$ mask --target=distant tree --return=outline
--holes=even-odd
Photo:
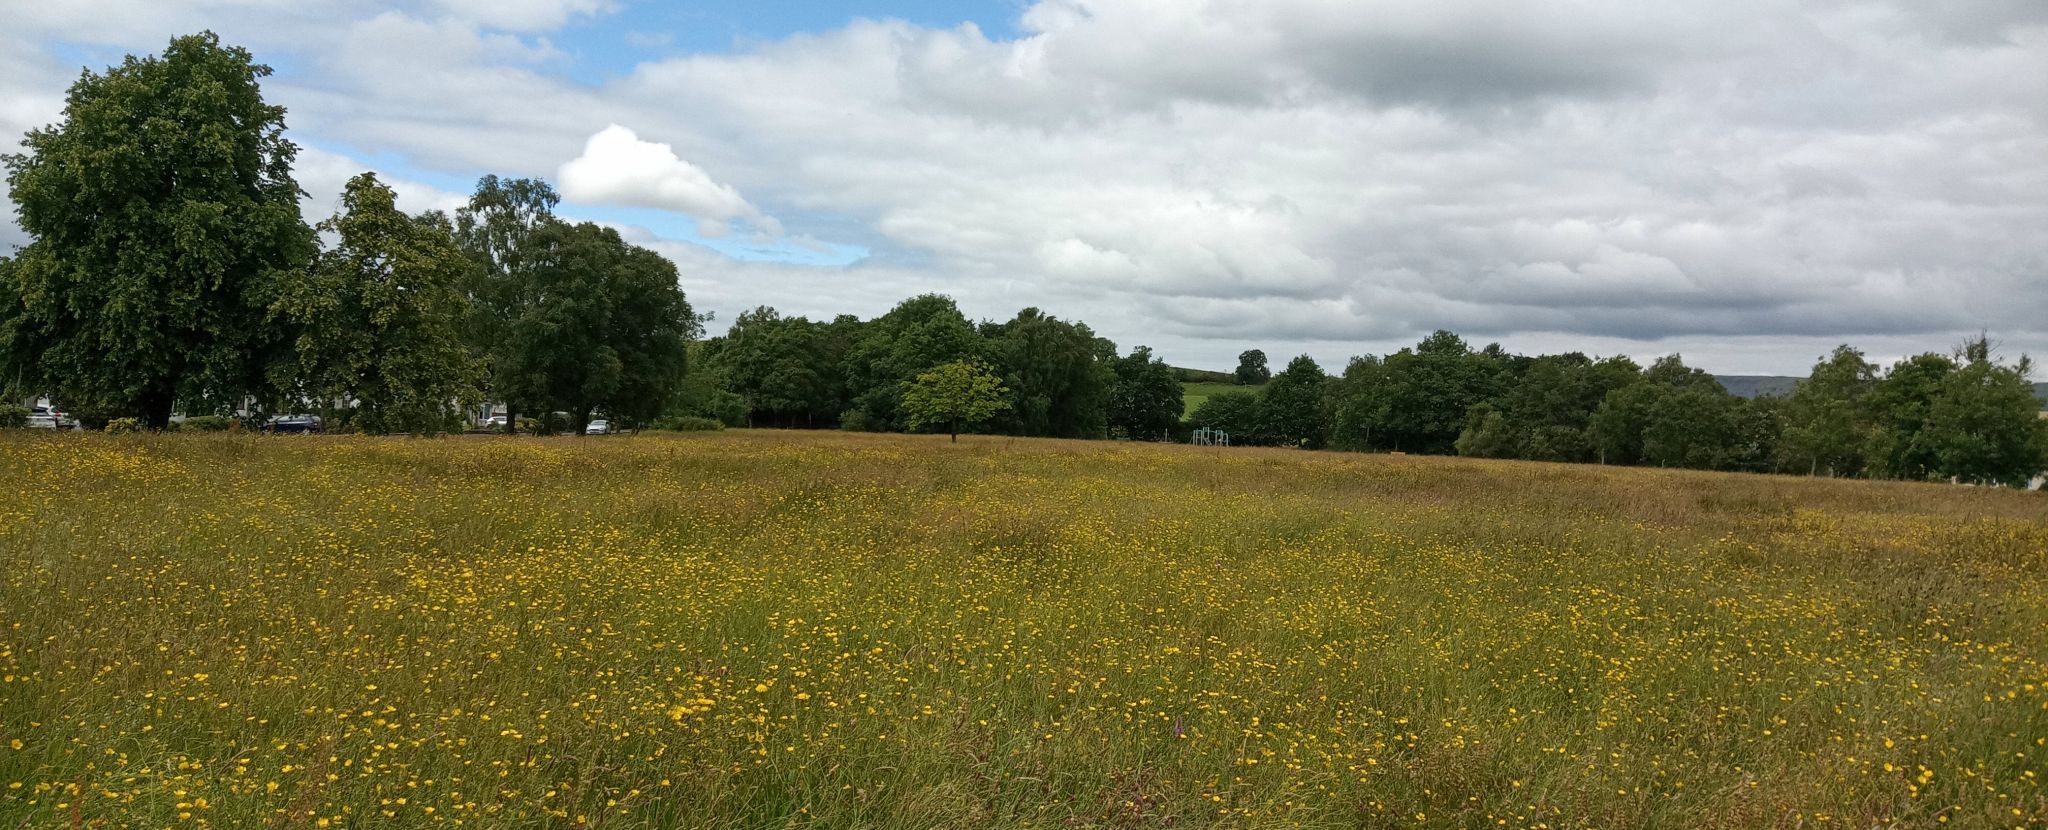
[[[1025,435],[1099,439],[1107,434],[1106,409],[1114,376],[1111,364],[1115,357],[1114,345],[1098,337],[1084,324],[1065,321],[1034,308],[1025,308],[1007,323],[984,325],[981,330],[987,352],[1012,394],[1011,421],[1004,427]]]
[[[1824,469],[1831,475],[1852,476],[1862,473],[1871,424],[1866,400],[1877,384],[1877,368],[1859,351],[1843,344],[1814,366],[1808,378],[1800,382],[1782,410],[1785,423],[1781,448],[1787,468],[1817,474]]]
[[[979,334],[960,312],[953,300],[942,295],[927,294],[905,300],[887,313],[861,326],[857,339],[846,354],[846,370],[852,407],[866,429],[900,431],[908,424],[899,404],[907,381],[936,366],[950,362],[980,360],[985,346]]]
[[[494,372],[498,391],[507,401],[521,401],[569,414],[569,427],[580,433],[595,410],[628,421],[652,419],[671,396],[687,368],[688,343],[700,332],[697,319],[678,285],[674,266],[654,252],[625,243],[614,230],[589,223],[573,225],[552,221],[539,227],[526,242],[525,263],[514,275],[512,288],[519,296],[510,304],[519,314],[510,320]]]
[[[1946,379],[1958,369],[1956,361],[1945,354],[1927,353],[1905,359],[1893,365],[1874,386],[1866,399],[1873,425],[1865,452],[1872,474],[1896,479],[1924,480],[1933,475],[1940,463],[1933,435],[1926,430],[1927,419]]]
[[[1281,373],[1273,377],[1261,391],[1261,411],[1264,417],[1264,427],[1261,431],[1269,440],[1282,445],[1315,449],[1323,446],[1329,434],[1330,424],[1326,401],[1327,375],[1312,358],[1304,354],[1292,359]]]
[[[2048,467],[2048,424],[2039,417],[2042,405],[2028,380],[2033,363],[2024,354],[2011,366],[1997,361],[1988,338],[1980,337],[1957,349],[1958,368],[1943,379],[1926,417],[1925,431],[1936,462],[1936,473],[1966,482],[2022,487]]]
[[[1714,468],[1733,462],[1727,452],[1735,439],[1735,400],[1709,373],[1684,365],[1680,356],[1672,355],[1656,360],[1638,381],[1610,391],[1590,419],[1587,430],[1601,463]]]
[[[552,212],[560,198],[547,182],[536,179],[502,179],[495,175],[482,176],[467,205],[456,212],[455,220],[458,243],[474,264],[465,286],[470,311],[463,332],[473,351],[485,359],[485,392],[506,406],[506,432],[515,431],[519,412],[544,406],[542,401],[521,399],[522,385],[510,374],[516,366],[521,345],[512,340],[513,323],[534,311],[528,306],[544,299],[530,290],[537,256],[531,241],[537,232],[558,222]]]
[[[1387,447],[1416,452],[1443,454],[1455,451],[1455,444],[1471,406],[1493,399],[1500,392],[1506,367],[1497,355],[1472,351],[1463,339],[1449,331],[1437,331],[1424,338],[1415,348],[1402,350],[1383,361],[1381,389],[1385,405],[1379,440]]]
[[[1263,432],[1266,421],[1260,395],[1247,391],[1230,391],[1208,397],[1188,416],[1190,425],[1197,428],[1217,429],[1228,433],[1232,444],[1241,445],[1270,445],[1275,441]]]
[[[1359,356],[1351,359],[1342,376],[1329,385],[1329,405],[1333,420],[1331,445],[1342,450],[1365,451],[1378,447],[1374,441],[1376,432],[1382,440],[1385,435],[1384,425],[1390,417],[1387,408],[1385,364],[1375,356]]]
[[[731,391],[745,400],[749,423],[789,427],[829,425],[841,409],[844,383],[838,355],[830,348],[829,327],[801,317],[783,317],[772,308],[761,307],[739,315],[722,341],[715,368]]]
[[[1597,453],[1588,431],[1592,416],[1609,392],[1637,381],[1641,370],[1625,356],[1596,361],[1579,352],[1528,359],[1495,404],[1502,417],[1499,427],[1513,457],[1541,460],[1585,462],[1593,460]],[[1483,424],[1468,418],[1467,429]]]
[[[1508,458],[1516,456],[1518,442],[1504,415],[1492,403],[1480,403],[1469,409],[1466,425],[1456,441],[1457,453],[1462,456],[1484,458]]]
[[[195,410],[228,410],[265,384],[266,361],[281,350],[285,333],[265,319],[285,285],[301,277],[316,248],[313,232],[299,216],[299,189],[290,170],[298,148],[285,137],[284,108],[265,103],[258,82],[272,71],[210,33],[174,38],[160,57],[129,58],[103,73],[84,73],[68,92],[63,123],[28,133],[22,153],[4,159],[20,226],[32,239],[8,270],[7,306],[0,309],[0,373],[22,379],[22,385],[53,393],[90,417],[134,415],[151,428],[165,428],[175,405]]]
[[[1009,408],[1008,390],[987,366],[965,361],[955,361],[938,366],[921,373],[905,385],[901,403],[909,426],[913,430],[942,425],[948,429],[954,443],[963,427],[972,427]]]
[[[1258,349],[1252,349],[1241,352],[1235,374],[1236,382],[1240,385],[1260,385],[1266,383],[1271,377],[1267,357],[1263,351]]]
[[[320,254],[308,278],[289,287],[273,309],[299,332],[293,348],[297,361],[273,381],[285,398],[314,401],[320,409],[330,409],[337,400],[351,402],[353,425],[366,432],[438,433],[447,429],[465,407],[476,402],[479,365],[460,338],[459,327],[467,311],[462,285],[470,266],[454,242],[452,228],[441,214],[410,217],[396,208],[394,192],[366,172],[346,184],[339,212],[318,227],[337,241],[334,247]]]
[[[1112,364],[1114,378],[1107,404],[1107,420],[1112,433],[1132,439],[1154,438],[1169,433],[1181,420],[1184,409],[1184,390],[1173,368],[1153,356],[1149,347],[1139,346]]]

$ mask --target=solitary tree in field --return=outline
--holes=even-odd
[[[948,427],[954,442],[963,426],[974,426],[1010,408],[1008,391],[992,372],[982,365],[963,361],[956,361],[938,366],[920,374],[904,387],[902,405],[912,429],[943,425]]]
[[[297,148],[285,138],[284,108],[265,103],[258,84],[271,70],[207,33],[174,39],[160,57],[130,58],[102,73],[84,73],[68,92],[62,123],[29,132],[22,153],[4,159],[20,225],[33,238],[7,270],[9,303],[0,310],[0,372],[99,417],[136,416],[152,427],[164,427],[175,405],[226,410],[263,385],[265,361],[280,350],[285,333],[265,319],[282,286],[301,277],[317,246],[300,215],[300,190],[290,171]]]
[[[1267,382],[1271,376],[1267,357],[1263,351],[1258,349],[1251,349],[1241,353],[1235,373],[1236,382],[1240,385],[1258,385]]]

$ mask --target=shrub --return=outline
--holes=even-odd
[[[207,415],[189,417],[176,427],[181,431],[192,432],[225,432],[231,428],[232,420],[224,417]]]
[[[840,429],[852,432],[860,432],[877,431],[865,409],[855,407],[847,410],[840,415]]]
[[[6,428],[10,429],[26,427],[30,412],[27,408],[10,404],[0,404],[0,428]]]
[[[107,422],[105,432],[112,434],[129,434],[143,431],[143,423],[136,418],[116,418]]]
[[[664,431],[686,432],[723,430],[725,426],[720,420],[696,416],[675,416],[659,419],[650,425],[652,429]]]

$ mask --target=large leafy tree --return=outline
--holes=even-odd
[[[1590,419],[1588,431],[1601,462],[1712,469],[1730,466],[1747,455],[1739,449],[1751,436],[1738,399],[1727,393],[1717,380],[1702,370],[1686,366],[1676,354],[1656,360],[1638,381],[1610,391]]]
[[[1892,366],[1874,386],[1866,401],[1873,424],[1866,450],[1871,472],[1876,476],[1922,481],[1933,475],[1940,463],[1934,436],[1926,429],[1930,411],[1946,380],[1958,367],[1956,361],[1947,355],[1927,353],[1903,359]]]
[[[860,425],[871,430],[902,430],[908,424],[900,406],[905,383],[931,368],[949,362],[979,359],[985,347],[981,337],[948,296],[928,294],[906,299],[889,312],[861,327],[860,336],[846,357],[849,389]]]
[[[339,212],[318,227],[337,241],[319,256],[308,279],[294,285],[281,297],[275,309],[298,330],[295,362],[275,380],[287,398],[310,401],[325,409],[344,401],[356,426],[366,432],[436,433],[446,429],[477,396],[478,365],[458,331],[468,309],[462,286],[471,268],[454,241],[453,229],[443,214],[409,216],[396,208],[394,192],[366,172],[346,184]]]
[[[963,427],[971,428],[1010,408],[1009,393],[997,376],[986,365],[965,361],[955,361],[940,365],[919,374],[911,381],[905,383],[901,403],[909,428],[915,430],[937,427],[947,427],[954,442]]]
[[[1966,482],[2023,486],[2048,467],[2048,424],[2039,417],[2041,404],[2027,378],[2033,365],[2025,355],[2011,366],[1996,360],[1989,340],[1981,337],[1958,349],[1959,367],[1943,379],[1928,410],[1925,428],[1938,473]]]
[[[1112,432],[1131,439],[1148,439],[1168,434],[1180,421],[1185,407],[1184,390],[1173,367],[1154,357],[1149,347],[1140,346],[1113,362],[1114,379],[1107,403],[1107,421]]]
[[[1785,427],[1781,447],[1788,469],[1803,470],[1811,475],[1825,471],[1831,475],[1852,476],[1862,473],[1871,425],[1867,400],[1877,384],[1877,368],[1859,351],[1843,344],[1816,364],[1807,379],[1801,381],[1784,408]]]
[[[1462,338],[1448,331],[1436,331],[1411,348],[1386,357],[1378,390],[1386,402],[1378,438],[1389,448],[1428,453],[1451,453],[1472,406],[1495,398],[1502,386],[1505,367],[1496,350],[1475,353]]]
[[[1489,430],[1490,435],[1468,441],[1460,434],[1460,454],[1474,454],[1479,450],[1508,457],[1557,461],[1591,461],[1597,453],[1587,431],[1593,415],[1608,393],[1637,381],[1641,369],[1625,356],[1595,360],[1579,352],[1530,358],[1521,372],[1494,404],[1498,420],[1468,418],[1467,431],[1477,428]]]
[[[525,241],[524,263],[514,280],[515,295],[509,306],[518,313],[508,321],[505,345],[494,368],[499,392],[507,399],[567,412],[578,433],[596,410],[626,421],[642,421],[660,414],[687,369],[688,345],[701,326],[678,285],[674,266],[654,252],[625,243],[616,231],[590,223],[546,222]]]
[[[1374,449],[1376,437],[1383,437],[1382,429],[1389,416],[1385,391],[1386,376],[1384,363],[1378,356],[1353,356],[1342,376],[1331,383],[1330,394],[1333,421],[1331,445],[1339,449],[1361,451]]]
[[[1261,349],[1251,349],[1240,353],[1238,366],[1233,374],[1238,385],[1260,385],[1266,383],[1271,377],[1267,356]]]
[[[1269,381],[1261,391],[1265,426],[1262,432],[1273,441],[1282,445],[1309,448],[1321,448],[1330,430],[1326,397],[1327,375],[1311,357],[1305,354],[1293,358],[1284,370]]]
[[[711,370],[724,379],[727,388],[745,401],[750,423],[789,427],[828,426],[843,408],[844,384],[841,361],[849,342],[834,325],[816,323],[803,317],[784,317],[772,308],[762,307],[740,314],[720,342]]]
[[[1114,376],[1109,362],[1114,358],[1114,344],[1095,336],[1086,325],[1063,320],[1028,307],[1007,323],[983,326],[988,351],[1012,392],[1012,423],[1005,425],[1025,435],[1076,438],[1100,438],[1107,434],[1105,410]]]
[[[557,222],[552,213],[560,198],[548,183],[539,179],[504,179],[490,174],[480,179],[469,203],[455,214],[458,243],[474,264],[464,288],[470,302],[464,333],[473,350],[485,359],[487,393],[507,408],[506,431],[513,431],[521,409],[546,405],[542,401],[522,399],[521,394],[528,389],[513,373],[520,364],[520,344],[512,339],[513,324],[533,311],[526,304],[542,299],[530,290],[538,255],[533,240],[536,234]]]
[[[160,57],[129,58],[102,73],[84,73],[68,92],[62,123],[28,133],[22,153],[5,158],[21,227],[32,237],[8,272],[7,306],[0,310],[0,360],[27,385],[53,393],[81,412],[138,417],[154,428],[166,425],[175,406],[225,411],[264,385],[266,363],[288,352],[283,330],[265,322],[270,308],[290,283],[301,278],[316,249],[313,232],[299,216],[300,191],[290,171],[297,148],[285,138],[284,109],[264,101],[259,81],[271,72],[245,51],[206,33],[174,39]]]

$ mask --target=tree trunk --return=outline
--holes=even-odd
[[[517,412],[515,407],[508,401],[505,406],[505,411],[506,423],[504,429],[504,434],[509,435],[517,435]]]
[[[587,406],[579,406],[575,412],[571,427],[574,435],[581,436],[585,434],[593,407]]]
[[[148,429],[158,431],[166,429],[169,425],[175,399],[174,392],[168,389],[157,389],[143,394],[139,401],[141,418]]]
[[[951,442],[956,444],[959,432],[959,421],[956,419],[951,422]]]

